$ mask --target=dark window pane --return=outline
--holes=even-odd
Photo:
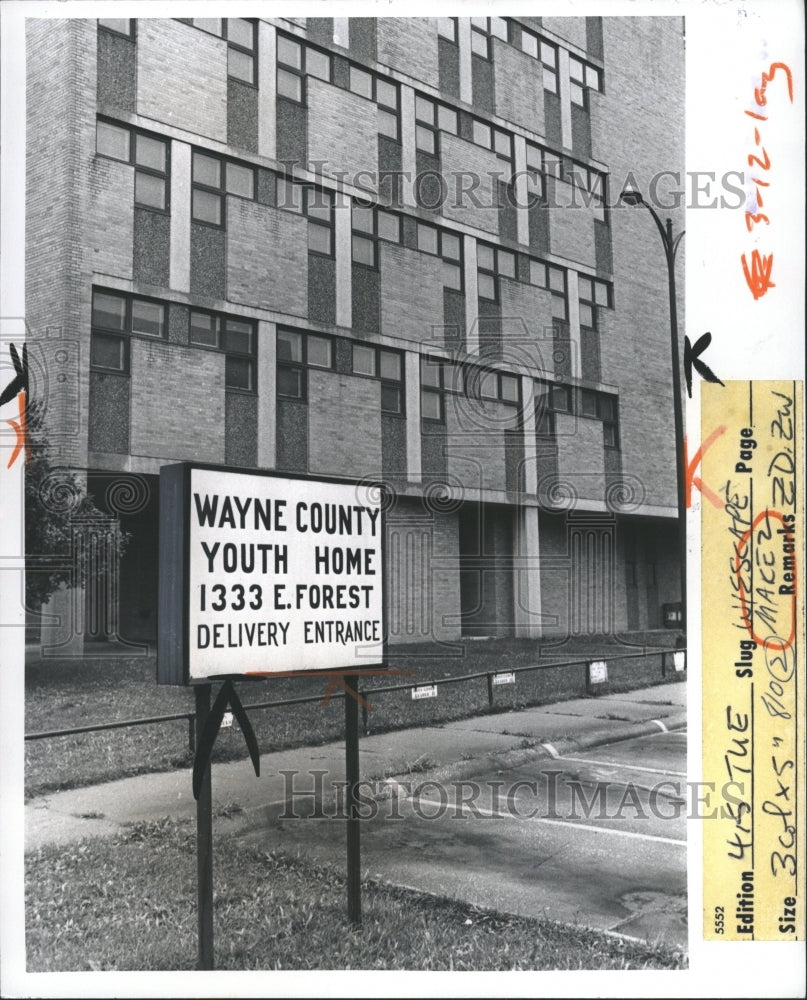
[[[297,42],[279,35],[277,39],[277,59],[278,63],[298,69],[302,69],[302,50],[301,45]]]
[[[225,387],[252,391],[254,387],[254,362],[244,358],[229,356],[225,357]]]
[[[227,35],[228,41],[235,43],[251,50],[254,48],[253,41],[253,23],[248,20],[241,18],[229,18],[227,21]]]
[[[331,342],[328,338],[320,337],[313,335],[308,335],[307,340],[307,363],[311,366],[326,368],[332,368],[332,351]]]
[[[552,386],[551,391],[552,409],[559,412],[568,412],[570,408],[570,400],[568,387],[562,386]]]
[[[603,424],[604,444],[609,447],[617,447],[618,443],[616,426],[612,424]]]
[[[194,26],[214,35],[221,37],[223,33],[222,28],[222,18],[194,18],[193,21]]]
[[[353,372],[358,374],[374,376],[376,373],[376,353],[374,348],[353,344],[353,360],[352,364]]]
[[[426,126],[416,125],[416,147],[420,150],[434,155],[436,148],[436,140],[435,133]]]
[[[549,266],[548,268],[549,286],[553,291],[564,292],[565,288],[564,272],[562,269]]]
[[[435,392],[423,391],[421,394],[421,415],[423,419],[441,420],[441,395]]]
[[[553,295],[551,303],[551,314],[554,318],[563,320],[567,319],[566,301],[564,297],[557,295]]]
[[[613,397],[605,396],[601,396],[599,402],[600,417],[605,421],[611,421],[615,420],[615,402]]]
[[[222,216],[221,213],[221,197],[213,193],[197,189],[193,190],[193,216],[194,220],[220,225]]]
[[[366,207],[354,204],[352,208],[352,229],[369,234],[373,235],[374,230],[374,210],[370,207]]]
[[[308,249],[315,252],[330,255],[331,251],[331,233],[330,228],[317,224],[309,223],[308,230]]]
[[[595,282],[595,300],[597,305],[607,307],[609,306],[608,286],[601,282]]]
[[[125,342],[122,338],[93,332],[91,343],[91,366],[117,371],[125,371]]]
[[[209,314],[196,312],[191,312],[190,319],[190,339],[191,343],[213,347],[218,347],[218,323],[215,317]]]
[[[394,242],[400,242],[400,219],[398,216],[379,210],[377,214],[377,224],[379,237]]]
[[[382,411],[390,413],[402,413],[402,391],[400,387],[386,383],[382,383],[380,396],[381,400],[381,407]]]
[[[496,299],[496,292],[495,279],[491,276],[483,273],[479,273],[478,278],[478,296],[492,301]]]
[[[579,307],[580,319],[580,324],[582,327],[593,328],[596,326],[595,322],[593,309],[590,305],[581,302]]]
[[[302,334],[291,331],[279,331],[277,334],[277,355],[278,361],[283,361],[302,362],[303,358],[303,345]]]
[[[314,188],[308,188],[306,194],[306,214],[311,218],[330,223],[331,219],[332,196],[327,192]]]
[[[394,85],[381,79],[376,79],[376,99],[377,103],[386,107],[397,110],[398,104],[398,88]]]
[[[352,92],[361,96],[372,99],[372,75],[356,67],[351,65],[349,77],[349,87]]]
[[[474,143],[481,145],[487,148],[491,148],[492,139],[490,126],[480,121],[474,120],[473,125],[473,139]]]
[[[98,25],[126,35],[131,35],[131,21],[127,18],[98,18]]]
[[[303,373],[300,369],[281,367],[277,369],[277,390],[279,395],[299,399],[303,397]]]
[[[485,59],[488,59],[488,41],[489,43],[488,36],[472,30],[471,38],[472,44],[472,52],[477,55]]]
[[[398,139],[398,122],[397,115],[381,108],[378,108],[378,129],[379,133],[393,139]]]
[[[161,338],[164,334],[164,307],[159,304],[143,300],[133,299],[132,304],[132,332]]]
[[[195,152],[193,153],[193,182],[216,188],[221,187],[221,160]]]
[[[481,372],[477,383],[480,396],[487,399],[498,399],[498,375],[494,372]]]
[[[126,330],[126,297],[98,291],[93,294],[92,325],[122,331]]]
[[[98,120],[96,132],[96,148],[98,153],[109,157],[128,162],[130,158],[130,134],[128,129],[119,127]]]
[[[457,112],[440,104],[438,107],[438,127],[442,130],[456,135],[458,130],[457,121]]]
[[[137,205],[159,209],[166,209],[166,186],[164,178],[136,171],[135,176],[135,201]]]
[[[375,241],[354,235],[352,239],[352,262],[374,267],[376,263],[375,256]]]
[[[595,417],[598,415],[597,397],[596,393],[586,390],[581,393],[582,414],[586,416]]]
[[[331,76],[331,61],[329,56],[314,49],[308,48],[306,51],[306,71],[308,74],[328,82],[330,82]]]
[[[247,168],[229,162],[226,166],[226,189],[228,193],[241,196],[249,199],[253,198],[254,186],[254,172],[251,168]]]
[[[437,254],[438,250],[438,231],[433,227],[426,225],[418,224],[418,249],[431,254]]]
[[[477,262],[480,269],[491,271],[495,271],[494,254],[493,249],[486,245],[482,244],[478,244],[477,249]]]
[[[425,98],[416,96],[415,101],[415,108],[416,120],[431,125],[435,125],[435,106],[433,102]]]
[[[253,341],[254,329],[250,323],[242,321],[227,319],[224,325],[222,348],[227,351],[250,354],[254,353]]]
[[[229,47],[228,54],[228,74],[230,77],[250,84],[254,83],[254,57],[238,50]]]
[[[461,255],[460,250],[461,245],[459,236],[443,231],[441,242],[441,251],[443,257],[453,260],[458,261]]]
[[[443,282],[446,287],[458,290],[462,290],[462,279],[460,267],[447,261],[443,261],[442,268]]]
[[[501,275],[511,278],[515,278],[515,255],[508,251],[498,250],[498,270]]]
[[[379,354],[379,374],[382,379],[388,379],[396,381],[400,381],[402,376],[401,369],[401,355],[395,352],[380,349]]]
[[[511,156],[511,144],[510,135],[496,129],[494,138],[495,140],[495,150],[499,155],[509,157]]]
[[[421,358],[421,382],[423,386],[428,386],[436,388],[440,388],[441,384],[441,362],[427,358]]]
[[[501,397],[504,401],[517,403],[519,400],[519,381],[517,377],[506,375],[501,375]]]
[[[164,172],[166,167],[166,143],[140,134],[135,134],[135,161],[138,165]]]
[[[302,81],[300,77],[282,69],[277,69],[277,91],[279,96],[287,97],[297,102],[302,101]]]

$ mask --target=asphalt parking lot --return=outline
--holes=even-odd
[[[685,948],[687,940],[686,909],[686,732],[657,732],[562,755],[552,747],[535,748],[535,756],[514,766],[473,771],[465,767],[399,777],[373,793],[369,784],[363,796],[362,873],[401,885],[466,900],[480,907],[577,924]],[[297,802],[272,803],[262,811],[260,826],[243,834],[266,845],[297,849],[317,861],[337,861],[344,857],[344,823],[337,803],[324,804],[324,818],[312,820],[313,801],[303,795]]]

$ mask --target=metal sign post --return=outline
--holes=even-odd
[[[213,919],[212,795],[211,765],[208,759],[205,769],[197,802],[197,899],[198,921],[198,969],[207,971],[214,969]],[[200,746],[204,727],[210,710],[211,684],[203,684],[195,686],[196,747]]]
[[[356,793],[359,776],[359,728],[358,677],[345,677],[345,724],[346,734],[345,751],[347,791],[347,895],[348,917],[351,923],[357,925],[361,924],[361,905],[360,882],[361,875],[360,850],[360,823]]]

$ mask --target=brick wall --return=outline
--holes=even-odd
[[[50,20],[31,18],[26,21],[27,146],[26,151],[26,304],[31,372],[30,397],[45,403],[44,418],[54,461],[86,466],[89,383],[89,328],[91,252],[86,251],[84,234],[89,213],[86,174],[94,152],[96,72],[96,22],[72,19]],[[59,366],[65,381],[57,382],[53,368],[56,350],[65,349],[67,359]],[[37,379],[37,357],[50,368],[47,386]]]
[[[408,17],[406,18],[379,18],[377,22],[377,58],[379,62],[416,78],[436,88],[439,84],[437,31],[435,19]]]
[[[549,178],[547,182],[549,203],[547,210],[549,217],[550,246],[551,252],[568,259],[592,267],[596,267],[595,234],[595,208],[584,206],[586,194],[568,183]]]
[[[89,174],[90,210],[88,232],[88,243],[92,254],[93,270],[98,273],[128,279],[133,278],[133,217],[134,171],[131,166],[96,156],[90,165]]]
[[[507,179],[511,171],[507,163],[499,158],[491,151],[448,133],[441,133],[440,141],[443,174],[448,186],[448,195],[443,207],[443,214],[448,218],[497,234],[499,230],[499,211],[497,205],[497,173],[503,179]],[[473,181],[473,192],[469,193],[472,183],[468,175],[479,179],[478,185]],[[460,194],[460,185],[465,188],[466,194]],[[466,175],[460,182],[460,175]]]
[[[225,421],[224,354],[131,338],[131,455],[184,461],[225,462]]]
[[[351,176],[360,171],[376,172],[378,168],[378,109],[374,102],[309,76],[308,81],[308,158],[310,163],[326,161],[325,172],[346,171]],[[367,179],[361,183],[366,188],[371,182]]]
[[[137,55],[137,112],[141,115],[223,142],[227,141],[227,41],[175,20],[140,18],[138,22]]]
[[[605,474],[602,423],[598,420],[561,414],[555,416],[558,438],[558,475],[560,482],[569,484],[580,499],[604,502]]]
[[[533,131],[539,135],[544,136],[544,110],[543,85],[541,65],[536,59],[498,38],[493,38],[493,60],[496,112],[499,116]]]
[[[380,383],[375,380],[340,374],[309,370],[309,470],[312,474],[347,475],[358,478],[365,477],[381,478],[382,471]]]
[[[399,337],[419,343],[433,343],[432,327],[443,325],[443,287],[438,258],[405,247],[382,243],[380,247],[381,277],[381,332],[392,333]]]
[[[641,476],[650,504],[675,506],[675,455],[673,427],[667,272],[663,246],[649,213],[641,207],[616,207],[611,213],[615,310],[605,315],[600,345],[602,381],[620,386],[621,443],[625,473]],[[680,18],[603,18],[607,92],[591,103],[592,150],[595,157],[605,157],[611,168],[611,187],[617,194],[630,171],[648,197],[650,179],[660,170],[680,171],[684,183],[684,99],[681,23]],[[676,267],[680,340],[685,332],[684,301],[685,239],[678,252]],[[683,209],[664,209],[661,217],[671,216],[676,234],[684,227]],[[649,86],[664,99],[648,103],[647,92]]]
[[[227,200],[227,297],[231,301],[301,316],[308,315],[308,279],[307,220],[302,217],[230,195]]]
[[[542,17],[542,23],[543,27],[571,43],[585,50],[587,45],[586,17]]]
[[[504,361],[511,357],[514,363],[525,364],[551,372],[553,368],[552,351],[553,347],[551,307],[551,295],[550,291],[503,278],[499,280]]]
[[[467,488],[504,492],[507,488],[506,458],[504,444],[504,430],[516,428],[517,410],[493,401],[478,402],[461,394],[446,396],[446,436],[448,455],[447,468],[450,476],[454,476]]]

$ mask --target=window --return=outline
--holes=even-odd
[[[420,376],[421,390],[420,394],[421,406],[421,417],[422,421],[444,422],[445,417],[444,394],[444,385],[445,377],[444,368],[446,363],[443,359],[429,356],[422,356],[420,364]]]
[[[137,206],[159,211],[168,211],[168,179],[169,163],[168,142],[151,134],[126,127],[104,119],[98,119],[96,125],[96,150],[99,155],[133,164],[135,168],[134,189],[134,201]]]
[[[466,393],[471,397],[500,402],[509,405],[518,405],[520,401],[520,380],[518,376],[487,369],[471,369],[466,378]]]
[[[399,351],[365,344],[353,343],[352,358],[353,374],[380,379],[381,384],[380,399],[382,412],[398,415],[404,415],[403,372],[403,354]]]
[[[608,308],[610,304],[610,287],[608,283],[579,274],[578,279],[580,322],[581,327],[594,330],[598,329],[598,307]]]
[[[580,416],[587,418],[600,419],[603,425],[603,439],[605,447],[614,448],[619,448],[618,419],[618,412],[617,397],[596,391],[582,389],[580,393]]]
[[[110,32],[132,39],[134,38],[134,20],[126,18],[99,18],[97,21],[98,27]]]
[[[472,119],[472,140],[475,144],[494,151],[499,157],[510,161],[512,160],[512,137],[510,133],[495,127],[479,119]]]
[[[374,268],[378,268],[378,239],[400,244],[401,234],[401,221],[398,215],[373,206],[365,207],[353,202],[352,209],[352,259],[354,264],[360,264]]]
[[[400,122],[399,115],[400,101],[398,84],[354,64],[349,64],[348,89],[355,94],[376,103],[378,110],[378,133],[398,141],[400,133]]]
[[[541,39],[539,47],[539,56],[543,69],[543,85],[544,89],[556,94],[558,93],[558,52],[557,47]]]
[[[497,301],[499,296],[498,277],[502,276],[516,280],[516,258],[514,252],[480,242],[477,245],[478,293],[480,298]]]
[[[253,393],[256,391],[255,374],[256,334],[254,321],[220,314],[197,310],[191,310],[189,324],[189,342],[194,345],[225,352],[225,388]]]
[[[224,225],[224,195],[228,194],[250,199],[254,199],[255,183],[255,173],[254,168],[194,149],[192,161],[192,220],[220,227]]]
[[[332,81],[332,61],[329,53],[315,48],[294,38],[278,33],[277,38],[277,95],[302,104],[304,100],[303,80],[307,76],[312,76],[327,82]]]
[[[309,220],[308,231],[308,248],[310,252],[330,257],[334,256],[334,215],[333,194],[329,191],[307,185],[304,189],[304,213]]]
[[[547,286],[552,294],[551,310],[553,319],[560,321],[565,324],[568,318],[566,279],[566,269],[550,264],[546,265]]]
[[[458,40],[457,17],[437,17],[437,27],[438,35],[447,40],[456,44]]]
[[[508,24],[507,19],[499,17],[473,17],[471,21],[471,44],[472,52],[486,60],[492,58],[491,37],[496,37],[508,42]]]
[[[458,135],[458,117],[455,109],[420,94],[415,95],[416,143],[417,149],[434,155],[439,152],[438,133],[443,131]]]
[[[588,90],[601,91],[601,73],[597,68],[575,57],[570,55],[570,87],[572,103],[584,108],[588,108]]]
[[[564,385],[539,381],[535,383],[535,397],[536,431],[539,436],[554,437],[556,432],[555,414],[560,413],[572,413],[571,396],[571,387]]]
[[[93,288],[92,304],[90,365],[96,370],[126,374],[129,369],[129,339],[132,334],[150,338],[164,339],[166,335],[165,305],[158,301],[115,291]]]
[[[418,223],[417,230],[417,244],[420,251],[443,258],[441,266],[444,286],[457,290],[462,290],[463,286],[462,265],[462,240],[460,235],[431,225]]]
[[[279,396],[303,401],[307,400],[307,368],[315,368],[328,370],[333,368],[333,344],[331,338],[288,329],[279,329],[277,333],[277,392]]]
[[[224,22],[228,48],[228,77],[252,85],[256,85],[256,38],[257,26],[254,21],[242,18],[226,18]]]

